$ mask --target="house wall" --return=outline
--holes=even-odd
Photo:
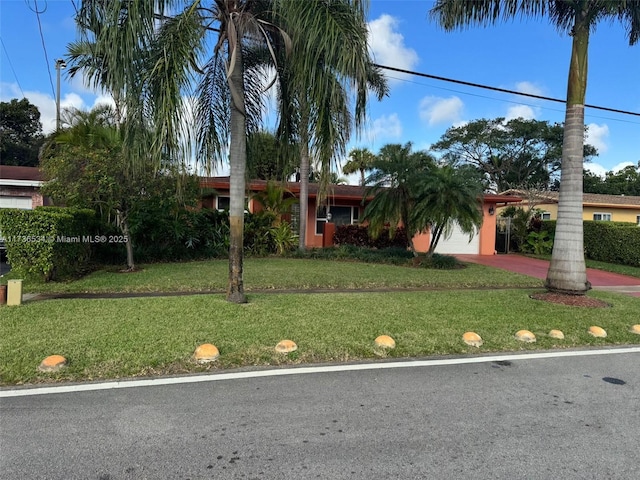
[[[32,201],[32,210],[39,206],[44,206],[44,200],[42,195],[36,188],[32,187],[0,187],[0,196],[21,197],[31,197]]]
[[[605,205],[601,206],[585,206],[583,209],[583,220],[593,220],[593,213],[611,213],[611,221],[620,222],[630,222],[637,223],[637,216],[640,215],[640,207],[636,208],[621,208],[618,206],[607,206]]]

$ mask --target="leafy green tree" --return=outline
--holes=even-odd
[[[546,16],[562,32],[568,33],[572,39],[572,51],[569,66],[566,109],[565,115],[557,225],[552,256],[545,285],[549,290],[574,294],[584,294],[590,287],[586,274],[584,255],[582,209],[584,145],[584,111],[587,80],[588,45],[591,32],[601,20],[620,21],[623,25],[630,45],[636,44],[640,38],[640,3],[636,0],[487,0],[479,1],[457,0],[437,0],[431,11],[431,17],[447,30],[466,27],[471,24],[487,25],[502,20],[519,16],[536,18]]]
[[[0,164],[5,165],[38,167],[38,152],[44,141],[40,119],[40,113],[37,107],[29,102],[25,97],[21,100],[13,99],[8,102],[0,102]]]
[[[281,150],[287,146],[281,145],[274,133],[264,131],[254,132],[249,134],[247,140],[247,179],[255,179],[285,181],[295,173],[295,164],[290,160],[293,155],[289,155]]]
[[[389,237],[393,237],[398,226],[404,226],[411,249],[415,252],[412,239],[415,234],[425,230],[429,224],[423,218],[412,215],[417,196],[417,191],[420,181],[429,175],[435,164],[434,158],[425,152],[412,152],[412,146],[410,142],[404,145],[396,144],[387,144],[381,148],[372,166],[373,172],[365,179],[368,186],[364,197],[374,196],[365,208],[362,221],[368,223],[370,233],[373,238],[377,238],[385,229],[389,227]]]
[[[410,215],[410,224],[419,227],[429,226],[431,235],[429,248],[427,255],[433,255],[440,240],[451,235],[453,228],[457,225],[463,233],[468,234],[470,242],[482,224],[483,219],[482,208],[482,198],[483,188],[480,176],[477,171],[467,166],[457,168],[451,165],[435,166],[417,182],[415,194],[415,204]]]
[[[63,128],[50,139],[43,150],[41,168],[47,181],[43,188],[43,193],[68,206],[90,208],[95,209],[102,219],[116,225],[122,233],[127,254],[127,266],[129,270],[135,270],[132,235],[130,224],[130,216],[147,201],[170,198],[176,186],[175,176],[164,174],[153,174],[151,170],[135,171],[127,168],[123,151],[123,141],[120,131],[115,123],[115,112],[110,106],[100,106],[88,112],[73,109],[63,113]]]
[[[370,170],[376,158],[372,152],[366,148],[357,148],[350,151],[348,157],[350,158],[342,168],[343,173],[347,175],[359,172],[360,174],[360,185],[364,187],[366,178],[365,176],[366,172]]]
[[[559,124],[551,124],[547,121],[527,120],[520,118],[507,121],[502,117],[494,119],[479,119],[462,126],[449,128],[437,143],[431,146],[433,150],[444,152],[444,158],[452,162],[462,162],[475,166],[488,180],[487,188],[499,192],[513,188],[531,185],[541,186],[546,189],[551,186],[552,180],[560,166],[562,156],[563,126]],[[597,154],[595,148],[589,145],[584,145],[584,157],[587,159]]]

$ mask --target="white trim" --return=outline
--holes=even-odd
[[[0,186],[26,187],[40,187],[45,183],[42,181],[27,180],[5,179],[0,179]]]
[[[179,377],[116,381],[110,382],[16,389],[17,390],[0,390],[0,398],[19,397],[41,395],[56,393],[69,393],[85,391],[94,391],[151,386],[157,386],[255,378],[321,373],[408,368],[484,363],[509,360],[529,360],[566,357],[574,357],[616,354],[640,354],[640,347],[627,347],[592,350],[562,351],[550,351],[535,353],[511,354],[480,356],[469,356],[458,358],[442,358],[430,360],[356,364],[321,366],[298,367],[277,369],[196,375]]]

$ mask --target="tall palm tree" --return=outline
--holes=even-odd
[[[370,170],[376,157],[371,151],[366,148],[355,148],[350,151],[348,155],[349,159],[345,165],[342,168],[343,173],[347,175],[358,172],[360,173],[360,185],[365,186],[365,173]]]
[[[547,275],[546,286],[549,290],[574,294],[584,294],[590,287],[586,274],[583,245],[582,199],[584,130],[584,110],[587,80],[588,46],[590,34],[600,20],[617,20],[623,23],[630,45],[635,45],[640,37],[640,3],[636,0],[438,0],[429,14],[447,30],[466,27],[471,24],[487,25],[505,19],[520,16],[533,18],[548,15],[549,19],[559,30],[572,36],[572,50],[569,69],[563,147],[557,227],[551,262]]]
[[[351,135],[353,119],[357,130],[364,124],[369,89],[380,99],[388,93],[387,83],[380,70],[374,66],[368,48],[368,33],[366,23],[366,9],[368,2],[364,0],[316,0],[303,2],[292,0],[292,10],[283,27],[292,38],[292,54],[282,61],[282,69],[280,79],[280,136],[288,141],[298,140],[300,155],[300,194],[299,249],[304,250],[308,207],[308,181],[312,162],[322,172],[317,200],[319,205],[328,193],[331,166],[335,159],[344,156],[346,145]]]
[[[280,82],[281,104],[293,99],[295,91],[308,91],[311,99],[321,99],[319,82],[306,83],[301,80],[304,60],[324,58],[334,67],[337,83],[346,83],[346,79],[361,79],[362,75],[349,76],[350,68],[357,73],[363,61],[354,52],[349,59],[341,57],[355,39],[343,36],[359,28],[345,9],[362,5],[363,1],[319,0],[304,2],[294,0],[157,0],[153,2],[122,0],[84,0],[80,12],[81,19],[91,18],[92,12],[103,6],[102,27],[97,34],[88,31],[87,40],[93,35],[107,65],[116,65],[102,80],[111,87],[123,92],[126,108],[125,144],[132,160],[152,156],[159,164],[163,159],[178,162],[190,157],[191,138],[195,135],[198,160],[210,167],[228,157],[230,168],[230,237],[228,301],[241,303],[246,301],[242,280],[246,144],[246,133],[258,130],[263,109],[264,91],[268,82],[266,65],[275,65],[279,77],[284,71],[275,60],[286,59],[293,45],[296,50],[289,57],[298,59],[287,68],[296,83]],[[334,136],[341,136],[343,121],[331,123],[333,113],[326,111],[327,103],[309,102],[309,119],[319,118],[325,128],[331,127]],[[327,12],[334,10],[343,6],[342,14],[327,24]],[[358,107],[363,108],[367,89],[357,88]],[[190,113],[196,114],[193,129],[185,127]],[[198,98],[195,107],[190,109],[188,100],[193,93]],[[297,130],[289,130],[288,138],[293,144]],[[345,21],[352,29],[340,29],[338,20]],[[295,31],[295,42],[284,32],[288,29]],[[362,53],[361,40],[353,51]],[[327,90],[325,100],[332,97],[332,92]],[[207,48],[214,43],[212,56]],[[366,30],[363,50],[366,54]]]

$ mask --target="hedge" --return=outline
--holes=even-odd
[[[51,207],[39,207],[34,210],[0,209],[0,229],[5,240],[8,260],[15,272],[26,278],[36,278],[46,281],[68,278],[83,274],[88,270],[94,236],[97,232],[97,224],[93,210],[71,208]]]
[[[640,267],[640,229],[635,223],[621,222],[584,221],[583,225],[584,231],[584,241],[585,257],[592,260],[624,265]],[[542,230],[548,231],[552,239],[555,235],[556,221],[543,221]]]
[[[396,229],[394,237],[390,238],[388,228],[384,231],[375,239],[370,236],[367,227],[356,225],[340,225],[336,227],[333,239],[335,245],[352,245],[362,247],[382,249],[395,247],[400,248],[406,248],[408,245],[408,240],[406,234],[405,229],[401,227]]]

